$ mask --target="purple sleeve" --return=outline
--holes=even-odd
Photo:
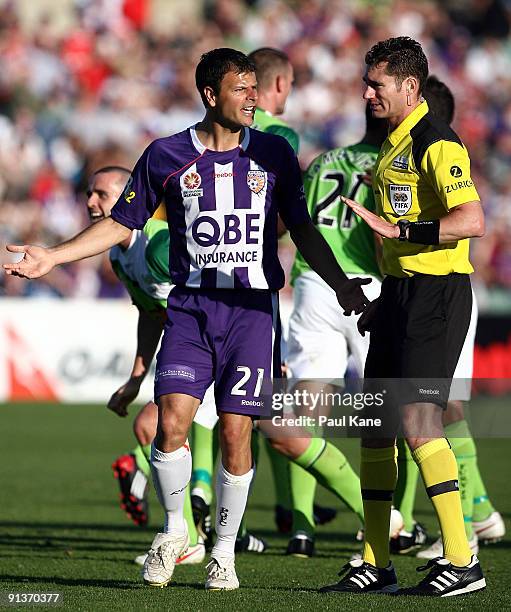
[[[153,214],[158,207],[163,196],[163,190],[155,142],[153,142],[144,152],[137,162],[123,192],[112,209],[111,214],[112,218],[119,223],[131,229],[142,229],[147,221]]]
[[[290,146],[285,142],[283,147],[280,165],[277,180],[278,206],[278,211],[287,229],[291,229],[292,227],[303,223],[310,222],[310,217],[307,206],[304,190],[301,170],[296,156]]]

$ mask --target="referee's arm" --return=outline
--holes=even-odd
[[[455,206],[444,216],[438,220],[439,224],[438,243],[448,243],[472,237],[483,237],[485,228],[484,217],[480,201],[472,201]],[[397,239],[400,234],[400,229],[397,225],[384,220],[354,201],[347,198],[340,198],[377,233],[386,238]],[[406,238],[409,239],[409,228],[406,228]]]
[[[450,210],[448,214],[440,219],[439,243],[447,243],[452,242],[466,238],[481,237],[485,234],[485,222],[482,207],[480,201],[472,201],[458,206]]]

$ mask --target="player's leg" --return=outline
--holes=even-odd
[[[158,406],[152,401],[146,404],[138,414],[134,421],[133,427],[135,435],[139,443],[134,452],[136,457],[137,467],[143,465],[144,473],[148,478],[150,474],[150,467],[151,445],[156,435],[158,419]],[[190,498],[190,488],[188,487],[185,496],[184,517],[187,524],[189,539],[189,545],[192,550],[188,550],[178,559],[177,563],[189,563],[196,562],[204,557],[204,552],[201,548],[202,544],[199,540],[199,534],[195,525]]]
[[[210,505],[213,497],[212,481],[213,467],[213,430],[205,427],[194,421],[191,432],[191,442],[194,449],[193,458],[192,487],[192,494],[201,497],[207,505]]]
[[[457,462],[460,494],[467,538],[474,553],[478,553],[477,539],[474,535],[472,523],[473,518],[474,480],[473,474],[477,463],[476,448],[467,423],[464,417],[463,402],[455,400],[448,402],[447,408],[443,416],[444,431],[454,453]]]
[[[152,446],[151,465],[153,480],[158,499],[164,510],[165,520],[162,532],[157,534],[153,541],[144,565],[143,576],[146,583],[153,586],[164,586],[170,581],[175,563],[181,554],[185,552],[189,545],[188,529],[184,516],[185,500],[188,494],[188,487],[191,475],[191,454],[188,442],[188,433],[200,400],[191,396],[179,393],[162,394],[158,399],[159,412],[157,433]]]
[[[208,551],[213,543],[213,532],[211,520],[210,507],[212,500],[212,479],[216,454],[214,449],[216,436],[215,427],[218,423],[213,384],[207,390],[203,400],[197,412],[191,429],[192,465],[191,500],[195,522]]]
[[[185,289],[173,288],[168,299],[168,316],[157,360],[155,380],[155,394],[158,404],[158,426],[151,453],[151,470],[156,493],[165,513],[165,524],[162,532],[157,534],[153,541],[144,565],[143,576],[145,583],[156,586],[164,586],[170,581],[177,559],[187,549],[189,542],[188,530],[184,515],[185,501],[191,476],[192,462],[188,436],[191,425],[201,401],[213,378],[213,363],[211,350],[207,343],[203,342],[198,322],[201,311],[196,296]]]
[[[348,356],[346,339],[342,330],[343,318],[333,291],[313,272],[309,272],[297,278],[294,289],[294,305],[289,324],[289,331],[287,364],[297,391],[314,392],[326,385],[326,379],[341,379],[345,372]],[[309,472],[303,468],[300,462],[294,461],[289,467],[291,495],[293,502],[293,535],[289,542],[287,552],[298,556],[310,556],[314,549],[315,520],[313,503],[315,491],[315,484]],[[300,415],[300,407],[295,407],[296,414]]]
[[[208,590],[229,590],[238,588],[239,584],[234,569],[234,563],[236,539],[245,510],[251,483],[254,475],[251,447],[252,418],[248,416],[228,413],[220,413],[220,440],[222,460],[217,473],[216,492],[216,520],[215,525],[217,540],[211,552],[211,560],[208,566],[208,578],[205,585]]]
[[[468,424],[465,418],[463,402],[471,401],[471,384],[473,372],[473,357],[478,314],[476,298],[473,293],[471,319],[467,335],[455,371],[448,405],[444,415],[444,423],[446,435],[449,439],[457,460],[460,473],[460,490],[468,539],[474,552],[477,552],[478,536],[483,541],[498,541],[505,533],[504,523],[499,513],[495,511],[489,500],[479,471],[477,459],[477,447],[473,438]],[[477,503],[481,499],[486,501]]]
[[[251,449],[252,419],[266,412],[265,398],[262,394],[263,383],[280,374],[280,322],[278,312],[278,296],[269,292],[244,290],[240,291],[224,292],[212,307],[215,313],[215,338],[221,335],[222,341],[215,340],[215,394],[220,420],[220,438],[222,454],[222,463],[218,472],[216,493],[217,499],[216,527],[217,541],[211,553],[211,561],[208,565],[207,589],[231,590],[239,587],[234,565],[234,558],[236,538],[245,508],[254,472]]]
[[[282,533],[288,533],[292,528],[292,505],[289,478],[289,462],[285,457],[274,449],[267,441],[266,448],[272,471],[274,485],[275,503],[275,520],[278,531]]]
[[[247,523],[246,514],[244,514],[242,519],[236,539],[235,550],[236,553],[243,553],[243,552],[260,554],[265,552],[267,548],[267,544],[265,540],[250,533],[247,528]],[[260,436],[258,430],[254,428],[251,435],[251,448],[254,470],[257,471],[259,455]]]
[[[356,513],[363,524],[363,513],[359,479],[341,450],[328,441],[321,438],[304,437],[285,437],[268,423],[261,423],[260,427],[266,435],[270,435],[270,442],[273,447],[315,478],[315,480],[334,494],[347,506]]]
[[[148,510],[147,499],[148,481],[150,474],[150,446],[156,432],[157,416],[157,405],[151,400],[138,413],[133,424],[133,428],[138,444],[130,453],[118,457],[112,466],[115,476],[119,482],[121,501],[121,507],[136,525],[146,525],[148,520]]]

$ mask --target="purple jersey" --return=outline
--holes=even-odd
[[[212,151],[202,146],[193,127],[178,134],[153,141],[138,161],[125,189],[112,211],[112,218],[130,229],[141,229],[161,203],[165,202],[170,234],[170,276],[175,285],[204,289],[227,288],[280,289],[284,283],[284,274],[277,256],[277,217],[279,213],[288,229],[309,220],[299,165],[292,149],[284,138],[245,128],[243,142],[235,149],[223,152]]]

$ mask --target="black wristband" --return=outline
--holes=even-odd
[[[435,219],[437,220],[412,222],[409,226],[408,231],[408,241],[412,243],[417,243],[427,245],[438,245],[439,243],[440,219]]]
[[[411,222],[407,220],[400,220],[397,222],[398,228],[399,226],[400,233],[398,237],[398,240],[403,242],[408,240],[407,235],[407,230],[410,226]]]

